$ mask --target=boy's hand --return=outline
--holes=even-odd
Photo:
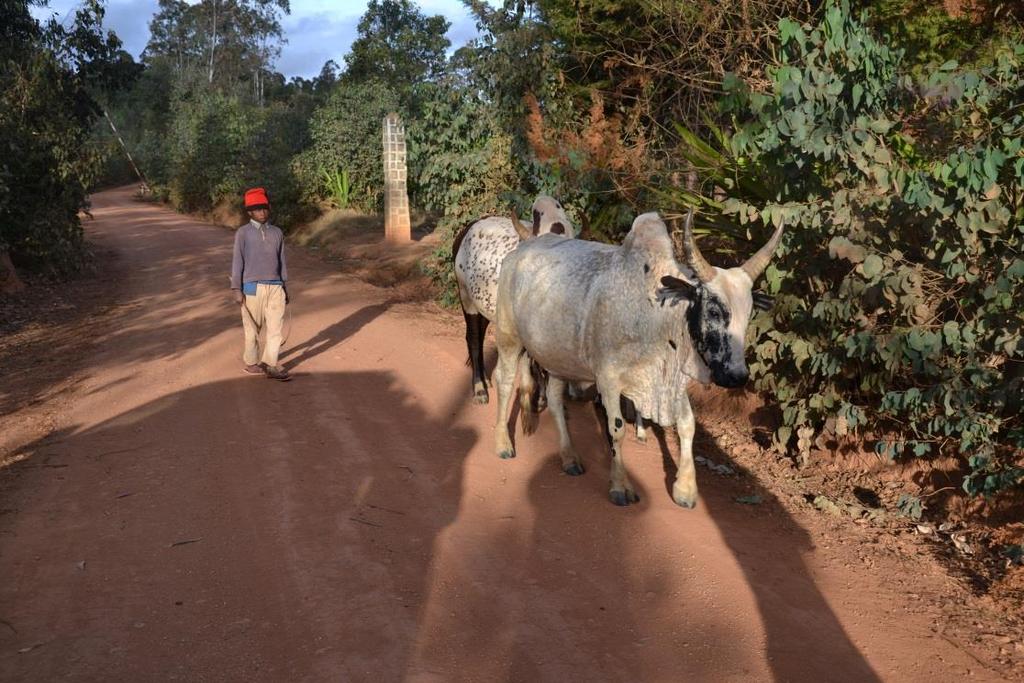
[[[241,305],[244,301],[244,296],[241,290],[232,290],[235,303]]]

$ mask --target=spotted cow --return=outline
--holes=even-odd
[[[575,236],[573,226],[559,202],[549,196],[539,195],[532,205],[532,224],[509,217],[493,216],[481,219],[468,226],[457,235],[453,244],[454,267],[460,299],[466,324],[466,339],[472,371],[474,401],[483,404],[489,401],[483,355],[483,343],[486,330],[496,311],[498,278],[503,260],[524,240],[550,233],[567,237]],[[540,370],[534,366],[532,371],[539,380]]]

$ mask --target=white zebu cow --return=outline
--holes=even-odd
[[[749,379],[744,357],[745,334],[753,306],[768,307],[771,299],[751,292],[754,282],[766,267],[781,237],[781,228],[742,267],[725,269],[710,266],[701,255],[692,236],[692,211],[683,227],[688,269],[682,269],[673,256],[673,245],[663,220],[654,212],[638,216],[621,247],[548,235],[523,244],[503,263],[498,290],[496,328],[499,357],[495,377],[499,396],[495,437],[499,458],[515,457],[507,422],[509,402],[520,356],[524,351],[549,372],[548,405],[559,429],[562,469],[569,475],[583,474],[583,466],[570,441],[564,416],[563,395],[565,381],[595,381],[606,410],[612,449],[610,498],[617,506],[639,501],[625,470],[621,448],[624,426],[620,410],[620,395],[633,400],[640,415],[663,426],[676,426],[680,440],[680,460],[672,494],[676,504],[691,508],[697,504],[697,488],[692,453],[695,424],[686,389],[691,380],[728,387],[742,387]],[[537,415],[522,410],[524,432],[532,433]],[[531,376],[520,367],[520,391],[531,392]]]
[[[483,355],[483,343],[488,324],[495,316],[499,273],[503,259],[519,245],[522,240],[549,233],[573,237],[575,233],[572,225],[559,202],[547,195],[538,195],[532,205],[532,224],[508,217],[491,216],[477,221],[466,228],[455,238],[452,250],[460,300],[466,324],[466,338],[472,372],[474,401],[483,404],[489,401]]]

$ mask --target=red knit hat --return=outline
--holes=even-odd
[[[261,187],[246,190],[244,197],[244,201],[245,209],[251,211],[261,209],[270,209],[270,204],[265,189]]]

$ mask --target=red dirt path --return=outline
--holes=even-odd
[[[289,252],[294,314],[283,360],[297,377],[287,385],[241,374],[241,325],[226,290],[232,234],[132,199],[125,188],[97,195],[87,230],[90,241],[116,255],[115,299],[81,320],[74,339],[52,346],[64,392],[6,386],[0,394],[0,600],[0,680],[382,681],[902,681],[1001,680],[1011,674],[990,668],[934,628],[942,614],[896,588],[891,564],[850,562],[852,552],[770,499],[758,506],[738,505],[734,484],[700,469],[701,503],[694,512],[677,508],[666,491],[666,470],[658,443],[627,443],[627,463],[643,501],[625,510],[607,502],[608,462],[590,407],[573,404],[571,426],[589,472],[575,479],[559,473],[554,425],[543,415],[538,436],[518,439],[520,458],[501,462],[492,451],[493,407],[471,405],[462,330],[428,307],[389,303],[387,290],[370,287],[296,250]],[[942,578],[925,572],[918,593],[942,592]]]

